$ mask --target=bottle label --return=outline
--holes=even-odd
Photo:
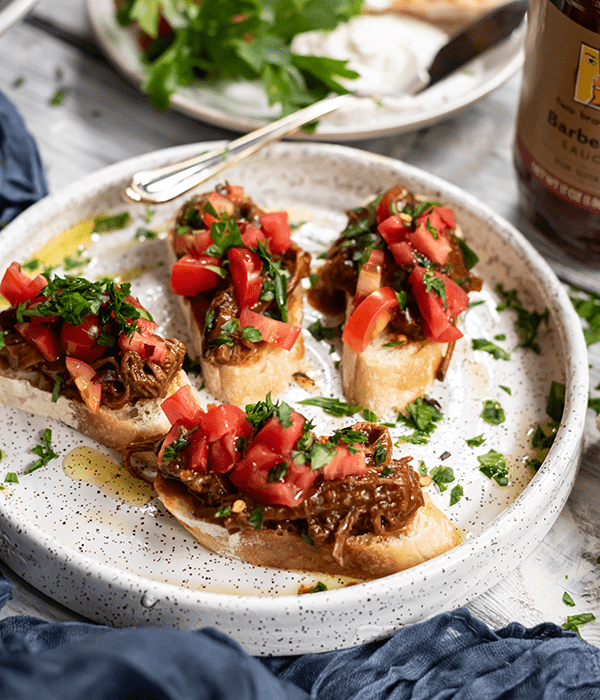
[[[600,212],[600,36],[582,27],[564,15],[548,0],[532,0],[530,4],[526,56],[517,124],[517,144],[523,165],[542,186],[570,203],[593,212]]]

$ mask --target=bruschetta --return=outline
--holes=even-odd
[[[308,294],[310,304],[324,314],[344,314],[343,347],[341,367],[345,396],[349,402],[360,404],[380,416],[404,409],[406,404],[423,395],[435,379],[443,379],[452,355],[454,345],[463,335],[456,325],[457,318],[468,308],[470,291],[481,289],[481,280],[469,271],[478,258],[456,233],[456,217],[452,210],[436,202],[418,200],[406,187],[398,185],[359,209],[348,212],[349,224],[332,246]]]
[[[263,398],[268,392],[277,397],[286,389],[304,354],[304,345],[301,333],[303,292],[301,280],[309,274],[310,256],[291,241],[291,230],[286,212],[264,212],[255,205],[241,187],[227,184],[213,191],[194,196],[177,213],[168,234],[172,258],[171,291],[180,297],[190,331],[192,351],[198,356],[206,388],[216,399],[242,407]]]
[[[189,382],[182,366],[186,351],[185,346],[177,339],[159,337],[155,332],[158,326],[139,302],[130,293],[130,284],[119,286],[109,279],[92,282],[82,277],[29,277],[17,262],[12,262],[0,282],[0,293],[9,304],[0,313],[0,403],[35,414],[55,418],[102,444],[120,451],[132,442],[168,430],[170,425],[160,407],[161,401]]]
[[[161,404],[172,425],[158,452],[158,472],[153,484],[161,502],[199,542],[209,550],[256,565],[347,576],[363,580],[385,576],[415,565],[447,551],[462,541],[457,529],[423,491],[409,458],[392,459],[392,443],[387,427],[367,422],[338,430],[328,437],[316,437],[311,423],[285,403],[274,403],[270,396],[244,409],[228,404],[200,406],[189,387],[184,387]]]

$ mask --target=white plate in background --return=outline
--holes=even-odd
[[[341,582],[329,579],[330,591],[299,597],[298,588],[322,580],[321,576],[254,567],[205,552],[155,500],[135,504],[128,495],[114,499],[92,484],[70,478],[62,469],[63,458],[77,447],[95,445],[59,423],[37,418],[16,410],[3,410],[0,443],[7,454],[2,467],[20,474],[20,484],[6,484],[0,495],[0,556],[19,575],[59,603],[98,622],[118,626],[149,624],[195,629],[211,625],[229,634],[253,654],[292,654],[349,647],[391,634],[394,630],[461,605],[494,585],[530,553],[557,519],[576,477],[588,391],[587,353],[577,317],[567,295],[549,267],[517,231],[476,200],[451,185],[398,161],[333,144],[277,144],[227,171],[228,182],[243,185],[259,206],[269,209],[288,208],[292,221],[305,222],[294,234],[298,242],[317,254],[345,227],[345,212],[397,183],[405,183],[417,193],[453,206],[466,240],[481,258],[476,270],[485,282],[484,290],[472,296],[486,302],[469,310],[461,324],[466,336],[458,344],[445,382],[436,382],[428,394],[440,402],[444,416],[427,445],[406,444],[396,450],[396,456],[411,454],[431,468],[440,464],[442,452],[452,453],[443,463],[452,468],[466,495],[450,508],[449,493],[430,486],[429,493],[466,536],[465,541],[450,552],[414,568],[379,580],[333,589]],[[102,236],[86,251],[93,261],[85,271],[88,276],[135,270],[133,289],[168,334],[187,336],[168,288],[164,239],[141,241],[134,237],[138,225],[160,230],[185,198],[157,207],[151,223],[146,225],[144,205],[123,204],[122,192],[134,172],[186,158],[216,144],[197,144],[153,153],[110,166],[37,203],[11,223],[0,237],[0,270],[14,260],[25,261],[49,239],[88,217],[128,209],[135,220],[127,229]],[[541,311],[548,308],[550,323],[540,331],[541,355],[519,348],[513,311],[496,312],[498,283],[517,291],[525,307]],[[566,410],[555,442],[537,475],[524,463],[532,454],[529,438],[537,425],[547,423],[546,401],[552,380],[566,384]],[[317,380],[317,394],[342,397],[335,353],[304,331],[307,350],[306,368]],[[503,489],[480,473],[477,457],[492,448],[506,455],[512,483]],[[22,474],[35,458],[30,450],[49,426],[60,458],[29,475]],[[505,333],[501,346],[512,352],[508,363],[471,349],[471,337],[491,338]],[[319,435],[354,421],[332,419],[318,409],[301,406],[299,410],[316,423]],[[506,422],[499,426],[487,425],[480,416],[484,400],[498,400],[506,411]],[[312,395],[294,385],[283,398],[290,403]],[[469,448],[464,440],[483,433],[487,441],[479,448]],[[317,315],[307,307],[304,327]],[[391,431],[394,437],[407,432],[400,427]],[[201,186],[206,191],[222,179]]]
[[[407,98],[400,104],[378,105],[368,100],[321,119],[315,134],[295,133],[294,138],[313,140],[346,141],[410,132],[436,123],[467,107],[499,87],[522,66],[525,21],[510,38],[469,64],[464,71],[460,71],[417,96]],[[192,117],[233,131],[248,132],[264,125],[278,116],[278,112],[268,107],[264,91],[259,85],[248,82],[219,81],[210,83],[199,80],[195,84],[178,90],[171,98],[172,107]],[[97,40],[107,57],[130,81],[139,86],[144,78],[144,69],[135,35],[131,29],[120,26],[115,19],[113,0],[87,0],[86,5]],[[424,38],[420,43],[425,53],[418,56],[426,67],[433,54],[431,48],[435,41],[439,48],[443,43],[444,32],[435,26],[407,16],[390,15],[386,21],[404,23],[407,36],[417,32]]]

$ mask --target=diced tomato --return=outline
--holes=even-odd
[[[292,460],[286,461],[282,455],[263,444],[253,442],[245,455],[230,474],[229,477],[236,486],[263,503],[293,507],[301,503],[308,489],[313,486],[317,478],[317,473],[306,464],[296,465]],[[280,465],[284,465],[288,472],[281,480],[270,481],[269,472]]]
[[[210,444],[218,440],[228,433],[234,433],[238,436],[242,435],[249,437],[251,430],[251,425],[247,422],[245,412],[240,408],[234,405],[228,404],[216,405],[212,404],[207,407],[206,411],[199,415],[197,420],[201,431],[207,438],[208,443]]]
[[[216,286],[220,279],[219,275],[208,267],[220,267],[220,260],[212,256],[202,255],[195,257],[189,255],[185,255],[175,263],[172,269],[171,276],[171,288],[173,293],[188,297],[193,297]]]
[[[259,228],[248,223],[241,222],[243,223],[238,225],[244,245],[249,248],[256,248],[259,242],[266,244],[268,239],[264,232]]]
[[[242,309],[252,307],[258,300],[260,293],[262,282],[261,274],[262,268],[262,261],[257,253],[248,249],[242,248],[231,248],[228,252],[229,268],[235,288],[239,306]]]
[[[389,287],[382,287],[365,298],[353,312],[345,326],[341,340],[356,352],[363,352],[372,341],[376,337],[383,331],[393,316],[395,310],[398,305],[398,301],[393,289]]]
[[[225,184],[226,193],[227,197],[234,201],[238,201],[244,197],[245,195],[243,186],[235,185],[231,185],[228,183]]]
[[[439,217],[442,221],[447,229],[455,230],[457,225],[455,212],[451,208],[447,207],[435,206],[434,209]]]
[[[468,307],[468,296],[461,287],[448,277],[438,272],[428,272],[422,267],[415,267],[409,278],[416,301],[424,321],[422,329],[426,337],[438,342],[452,342],[459,339],[463,334],[453,324],[454,319]],[[446,298],[446,309],[443,300],[435,290],[428,291],[424,279],[425,275],[433,275],[444,282],[444,286]]]
[[[240,314],[240,327],[251,326],[258,329],[261,333],[262,340],[266,342],[275,344],[287,350],[291,350],[301,332],[301,328],[296,326],[273,319],[267,317],[247,309],[243,309]]]
[[[401,241],[389,244],[389,248],[395,260],[399,265],[416,264],[415,251],[407,241]]]
[[[145,318],[141,317],[136,320],[136,328],[138,332],[144,334],[149,335],[155,333],[158,328],[158,324],[155,322]]]
[[[175,422],[165,437],[157,457],[159,466],[163,461],[165,449],[178,439],[180,438],[182,434],[186,433],[195,426],[190,426],[187,420],[183,419]]]
[[[382,221],[378,226],[378,231],[389,245],[397,242],[406,240],[406,235],[410,230],[405,221],[398,215],[392,215]]]
[[[188,429],[197,424],[199,419],[199,415],[204,412],[197,400],[190,385],[184,385],[174,393],[166,398],[161,404],[161,408],[172,425],[179,421],[185,423]]]
[[[83,401],[92,413],[96,413],[100,405],[101,400],[102,388],[101,383],[94,380],[96,372],[90,365],[74,357],[67,357],[65,360],[67,369],[76,385]]]
[[[208,468],[208,446],[206,438],[198,430],[189,436],[190,444],[186,452],[188,460],[188,464],[187,465],[189,469],[198,473],[205,473]]]
[[[391,215],[396,214],[396,212],[392,210],[392,203],[403,197],[405,193],[405,190],[402,186],[396,185],[386,192],[376,210],[376,219],[377,223],[380,223]]]
[[[121,334],[119,338],[119,346],[124,351],[137,352],[143,359],[156,364],[162,365],[166,358],[167,352],[166,344],[164,340],[155,335],[142,333],[135,331],[130,335]]]
[[[209,246],[213,244],[213,241],[209,230],[201,231],[193,234],[193,240],[190,247],[191,254],[196,257],[199,257]]]
[[[358,443],[351,446],[351,450],[345,445],[339,445],[333,460],[327,464],[322,469],[322,475],[325,480],[333,480],[351,476],[360,476],[367,473],[366,461],[364,447]]]
[[[383,268],[385,257],[385,253],[381,250],[374,249],[371,253],[368,260],[362,265],[359,274],[354,299],[355,307],[367,296],[381,287]]]
[[[94,315],[90,315],[85,318],[82,324],[75,326],[65,321],[62,326],[60,334],[60,341],[62,348],[67,356],[75,357],[86,362],[92,362],[103,356],[108,346],[97,343],[101,333],[98,316]]]
[[[208,193],[207,200],[210,203],[220,218],[225,213],[231,214],[233,209],[231,200],[227,197],[215,191]],[[204,210],[206,206],[204,204],[202,218],[203,222],[207,229],[210,229],[213,223],[220,220],[210,213]]]
[[[293,411],[290,416],[291,426],[285,427],[281,424],[278,418],[274,416],[269,419],[265,425],[256,435],[253,440],[253,444],[263,444],[268,446],[273,450],[287,457],[296,446],[299,439],[302,435],[305,418],[297,412]]]
[[[432,221],[433,215],[431,218],[419,218],[420,222],[415,230],[406,234],[406,240],[418,251],[434,262],[444,266],[452,248],[450,242],[443,233],[445,226],[439,219],[440,229],[436,228]]]
[[[40,275],[32,279],[22,272],[21,266],[17,262],[13,262],[6,271],[0,283],[0,294],[14,307],[35,297],[43,287],[47,285],[47,280]]]
[[[242,453],[236,447],[241,436],[237,435],[233,432],[229,432],[210,444],[209,451],[209,461],[212,471],[219,473],[226,473],[232,470]]]
[[[289,248],[291,241],[291,230],[288,219],[288,214],[284,211],[263,214],[260,218],[261,227],[271,241],[271,251],[276,254],[283,253]]]
[[[29,343],[39,350],[45,359],[51,362],[58,360],[62,353],[61,345],[59,339],[52,329],[48,325],[29,322],[15,323],[15,328],[20,335]]]

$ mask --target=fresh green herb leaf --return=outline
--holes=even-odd
[[[103,233],[123,229],[131,223],[131,217],[129,212],[124,212],[112,216],[100,217],[96,218],[92,232],[95,233]]]
[[[450,506],[454,505],[460,501],[464,494],[462,485],[458,484],[452,488],[450,495],[450,500],[449,504]]]
[[[158,238],[158,233],[152,230],[145,227],[138,227],[133,237],[138,240],[150,240]]]
[[[319,341],[332,339],[341,337],[342,333],[342,326],[340,325],[333,327],[327,327],[323,326],[320,320],[318,320],[308,326],[308,330],[315,339]]]
[[[358,404],[351,404],[343,402],[336,398],[320,397],[313,397],[296,402],[302,405],[307,405],[320,407],[327,414],[338,417],[351,416],[365,409]]]
[[[563,594],[562,601],[567,605],[571,607],[575,607],[575,603],[573,599],[568,592],[565,591]]]
[[[509,482],[509,475],[504,456],[500,453],[491,448],[487,454],[476,457],[480,464],[479,470],[489,478],[494,480],[501,486],[506,486]]]
[[[447,491],[447,484],[455,481],[455,476],[452,468],[441,465],[433,468],[429,472],[430,477],[436,484],[441,492]]]
[[[231,513],[233,508],[229,505],[221,505],[216,511],[214,517],[219,518],[228,517]]]
[[[57,89],[48,102],[50,106],[62,106],[64,103],[66,93],[65,89]]]
[[[375,448],[373,452],[373,460],[376,465],[382,464],[387,460],[388,456],[388,451],[382,443],[378,443]]]
[[[505,301],[497,306],[497,310],[500,311],[510,308],[514,310],[517,314],[515,326],[521,337],[522,341],[517,347],[529,348],[537,354],[540,354],[541,350],[539,345],[535,340],[542,322],[548,325],[549,316],[549,312],[547,308],[542,314],[536,311],[529,311],[524,308],[519,298],[516,290],[505,291],[502,284],[498,284],[496,289]]]
[[[42,443],[35,446],[32,450],[39,458],[25,471],[25,474],[29,474],[46,465],[53,459],[58,458],[59,455],[52,449],[51,441],[52,441],[52,430],[48,428],[44,430]]]
[[[538,425],[535,430],[531,438],[531,444],[534,449],[541,450],[545,450],[549,449],[552,445],[556,436],[555,432],[548,435],[547,436],[541,426]]]
[[[577,632],[578,636],[580,636],[579,628],[585,624],[587,624],[596,620],[595,614],[591,613],[584,613],[567,617],[567,620],[562,626],[563,629]]]
[[[267,475],[267,483],[273,483],[283,481],[289,472],[289,468],[286,462],[282,462],[271,467]]]
[[[477,339],[472,339],[472,347],[474,351],[483,351],[488,353],[496,359],[500,359],[506,361],[510,360],[510,353],[509,353],[491,341],[481,338]]]
[[[36,258],[33,258],[21,264],[22,269],[26,271],[32,272],[38,269],[40,265],[40,261]]]
[[[261,530],[263,526],[264,507],[255,507],[250,513],[248,519],[248,524],[254,527],[255,530]]]
[[[560,424],[564,410],[566,394],[566,389],[565,385],[558,382],[552,381],[546,407],[546,413],[556,424]]]
[[[462,253],[463,257],[464,264],[466,269],[469,270],[476,265],[479,259],[475,252],[469,247],[463,239],[456,235],[456,240]]]
[[[406,341],[392,341],[387,343],[386,343],[381,347],[399,347],[403,345],[405,345]]]
[[[63,380],[63,376],[58,374],[56,375],[52,394],[52,402],[55,403],[57,402],[60,394],[60,390]]]
[[[4,480],[5,483],[19,483],[18,475],[14,472],[7,472],[7,473]]]
[[[309,594],[320,592],[327,591],[328,589],[327,585],[324,583],[319,581],[315,586],[305,591],[306,594],[311,593]]]
[[[362,413],[365,420],[371,422],[376,423],[378,422],[378,418],[376,414],[368,409],[364,409]]]
[[[495,425],[499,425],[505,421],[505,414],[501,405],[498,401],[486,400],[481,415],[481,416],[485,422]]]
[[[499,388],[506,392],[509,396],[512,395],[512,392],[510,388],[506,386],[500,385],[499,384]]]
[[[433,291],[441,298],[444,310],[447,310],[447,304],[445,286],[443,279],[437,276],[432,271],[428,271],[423,274],[423,281],[427,293]]]
[[[481,445],[485,442],[486,438],[483,437],[483,434],[479,434],[481,435],[468,439],[466,439],[466,444],[470,447],[477,447]]]
[[[398,421],[404,424],[405,426],[414,430],[412,435],[399,437],[396,444],[405,442],[415,444],[426,444],[430,435],[432,434],[436,427],[436,423],[444,417],[437,402],[426,397],[419,397],[406,405],[407,416],[400,414],[398,416]]]

